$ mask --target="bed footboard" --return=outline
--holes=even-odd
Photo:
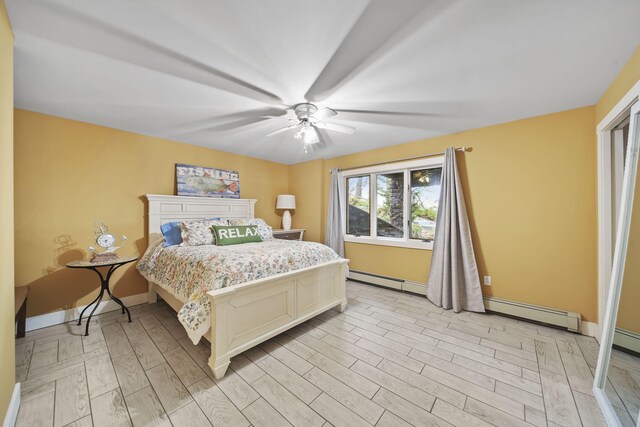
[[[345,284],[348,260],[342,259],[327,263],[209,292],[212,312],[211,317],[211,356],[208,362],[217,380],[223,377],[230,363],[230,358],[329,309],[338,306],[342,312],[346,306]]]

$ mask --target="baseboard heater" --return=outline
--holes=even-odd
[[[485,308],[488,311],[504,314],[515,317],[555,326],[577,333],[581,333],[581,314],[559,310],[533,305],[492,297],[486,296],[483,297]]]
[[[483,297],[485,308],[488,311],[515,317],[562,328],[574,332],[581,333],[581,314],[543,307],[487,296]],[[348,275],[349,279],[357,281],[414,293],[424,295],[426,294],[426,284],[364,272],[363,271],[351,270]]]
[[[423,296],[426,294],[426,284],[375,274],[354,270],[350,270],[348,276],[349,279],[361,282],[408,292],[419,294]]]
[[[618,346],[631,351],[637,354],[640,354],[640,334],[627,330],[619,328],[616,328],[614,336],[614,345]]]

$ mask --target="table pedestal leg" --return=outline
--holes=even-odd
[[[100,299],[101,299],[102,294],[102,290],[96,299],[85,307],[81,312],[80,316],[78,320],[77,325],[81,325],[82,318],[84,313],[89,307],[95,303]]]
[[[104,294],[104,287],[102,287],[96,303],[89,315],[87,319],[86,324],[85,336],[89,336],[88,332],[90,321],[102,298]]]
[[[110,291],[108,287],[106,289],[108,294],[111,298],[114,301],[122,307],[122,315],[126,311],[128,318],[129,323],[131,323],[131,316],[129,311],[127,307],[123,304],[121,300],[113,295]]]

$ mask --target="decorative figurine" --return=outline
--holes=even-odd
[[[102,263],[116,260],[118,257],[115,251],[123,247],[127,240],[126,236],[122,235],[121,240],[121,245],[117,247],[113,245],[116,243],[116,236],[109,232],[108,228],[101,220],[100,222],[96,221],[95,225],[95,234],[97,234],[96,240],[96,244],[105,250],[103,252],[99,253],[97,249],[93,246],[87,247],[93,256],[90,260],[93,263]]]

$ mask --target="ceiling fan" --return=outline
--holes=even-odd
[[[318,129],[324,129],[349,134],[353,134],[356,128],[348,126],[332,123],[326,123],[324,120],[338,114],[335,110],[326,107],[319,110],[316,105],[309,103],[302,103],[294,106],[293,109],[297,118],[288,119],[295,123],[293,124],[269,133],[265,136],[269,137],[286,131],[292,129],[298,129],[294,137],[302,141],[306,146],[320,142]]]

